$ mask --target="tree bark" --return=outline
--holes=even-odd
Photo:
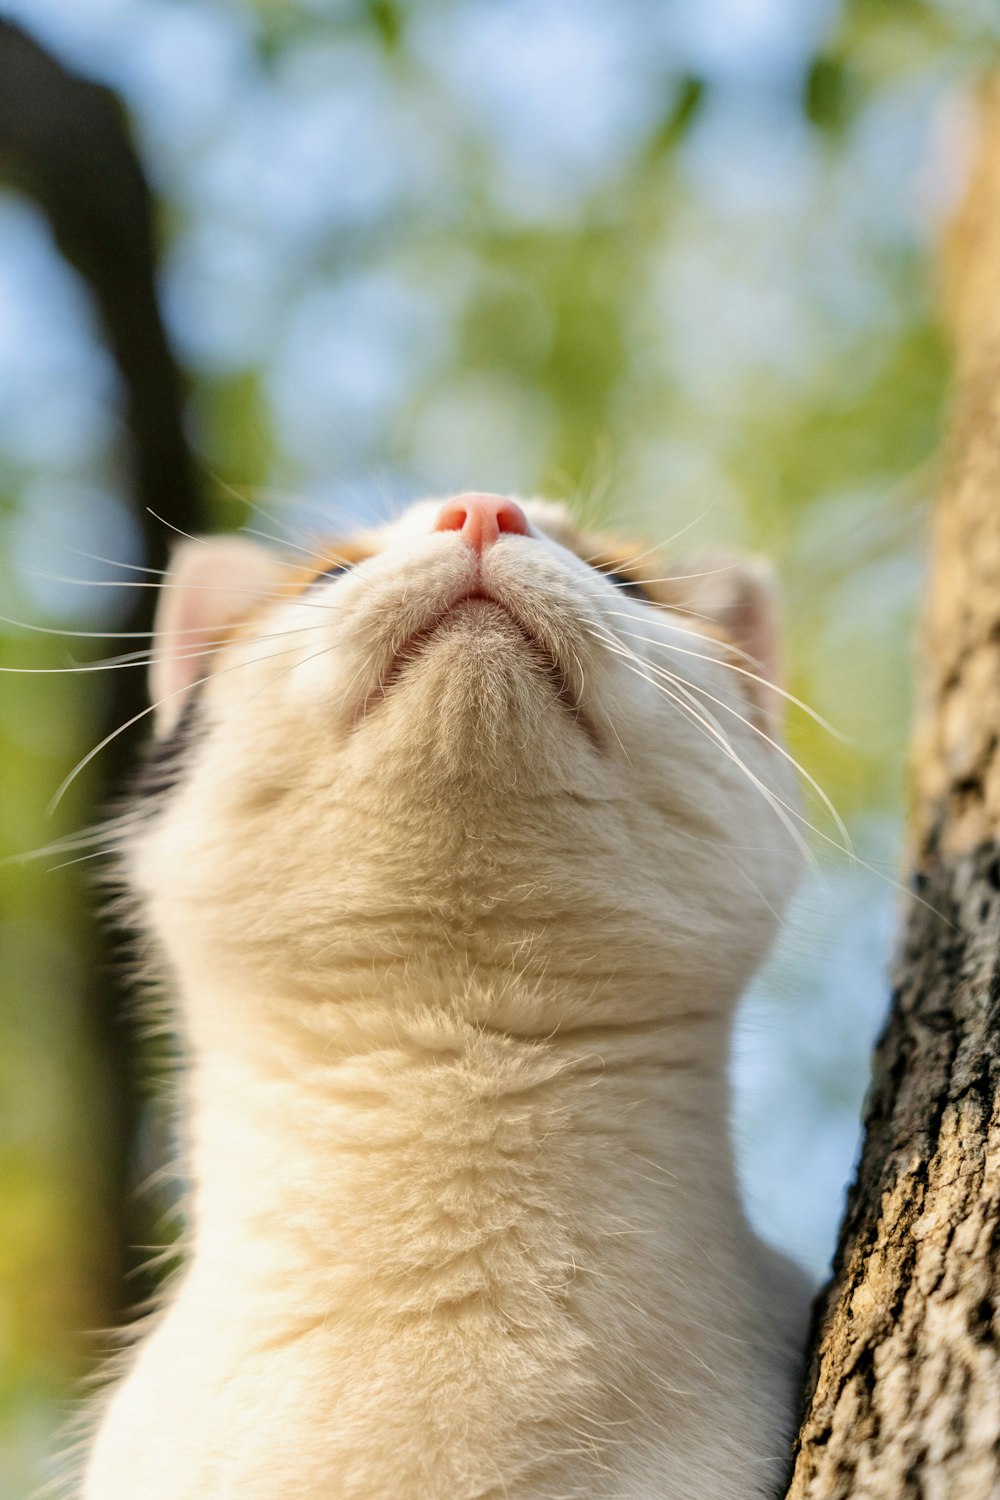
[[[912,879],[887,1026],[876,1049],[860,1165],[847,1204],[832,1276],[818,1310],[804,1412],[787,1500],[996,1500],[1000,1493],[1000,760],[1000,90],[984,92],[975,165],[944,255],[945,305],[955,344],[956,378],[944,482],[933,526],[929,591],[926,603],[910,829]]]

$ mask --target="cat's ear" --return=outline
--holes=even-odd
[[[155,733],[159,736],[169,734],[178,721],[192,689],[210,671],[216,649],[234,623],[247,615],[277,588],[280,563],[273,553],[240,536],[186,541],[175,550],[162,589],[155,617],[150,683]]]
[[[766,559],[756,556],[744,557],[722,554],[711,554],[685,560],[680,572],[685,594],[685,607],[705,617],[720,628],[734,645],[738,654],[736,664],[765,681],[756,684],[751,676],[745,679],[752,697],[775,719],[781,719],[781,693],[770,689],[782,687],[783,671],[780,588],[774,570]]]

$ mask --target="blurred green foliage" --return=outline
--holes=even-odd
[[[841,6],[761,4],[762,24],[741,38],[734,4],[663,8],[591,3],[575,11],[580,64],[561,56],[569,8],[378,0],[336,4],[117,1],[100,16],[50,0],[11,8],[65,54],[124,89],[162,206],[167,314],[191,377],[190,429],[210,480],[210,523],[302,532],[323,508],[354,514],[462,485],[566,496],[591,518],[677,549],[744,546],[773,555],[788,594],[790,687],[848,734],[846,746],[793,716],[792,748],[852,822],[899,815],[911,700],[910,648],[927,502],[933,496],[947,358],[934,318],[928,247],[950,185],[932,144],[941,116],[993,53],[999,24],[987,0],[854,0]],[[87,1368],[110,1307],[105,1071],[89,1001],[93,944],[86,867],[54,858],[0,865],[0,1493],[21,1496],[39,1479],[68,1384]],[[37,573],[83,575],[94,567],[61,545],[141,563],[127,514],[115,419],[116,390],[85,302],[23,202],[8,198],[0,218],[0,317],[17,303],[9,389],[0,401],[0,528],[4,536],[3,615],[54,628],[116,630],[127,609],[116,590],[65,590]],[[97,778],[88,770],[50,821],[43,810],[63,775],[103,732],[108,685],[100,675],[7,676],[0,691],[0,855],[19,855],[88,825]],[[115,642],[62,639],[0,624],[0,666],[49,669],[118,651]],[[206,88],[149,62],[163,34],[196,23],[190,69],[205,68]],[[339,203],[325,174],[329,151],[349,191]],[[600,60],[621,31],[633,39],[614,66]],[[592,119],[613,120],[593,146]]]

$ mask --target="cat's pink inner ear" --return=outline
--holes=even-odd
[[[783,678],[780,591],[777,578],[770,564],[761,557],[738,558],[713,556],[697,559],[690,572],[702,569],[705,575],[694,582],[694,609],[717,623],[740,653],[737,664],[743,669],[764,679],[764,683],[754,684],[748,679],[752,694],[773,718],[781,718],[781,693],[770,691],[768,684],[781,688]]]
[[[280,564],[272,553],[245,538],[228,538],[184,541],[175,551],[164,583],[155,618],[150,684],[155,732],[159,737],[170,733],[178,721],[192,690],[210,671],[218,649],[232,625],[258,607],[274,592]]]
[[[781,623],[778,582],[771,565],[762,559],[752,558],[743,562],[736,572],[737,584],[728,612],[727,626],[736,644],[750,656],[768,682],[778,684],[782,676]]]

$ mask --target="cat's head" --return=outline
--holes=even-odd
[[[134,820],[125,855],[131,883],[177,967],[247,990],[321,998],[417,972],[444,990],[460,970],[584,982],[618,975],[623,996],[666,991],[680,1003],[706,991],[731,1000],[764,953],[798,870],[796,794],[778,723],[776,608],[767,569],[757,562],[719,558],[680,563],[577,530],[560,505],[469,495],[417,504],[384,528],[277,552],[238,537],[191,541],[180,547],[160,604],[151,691],[158,702],[151,795]]]

